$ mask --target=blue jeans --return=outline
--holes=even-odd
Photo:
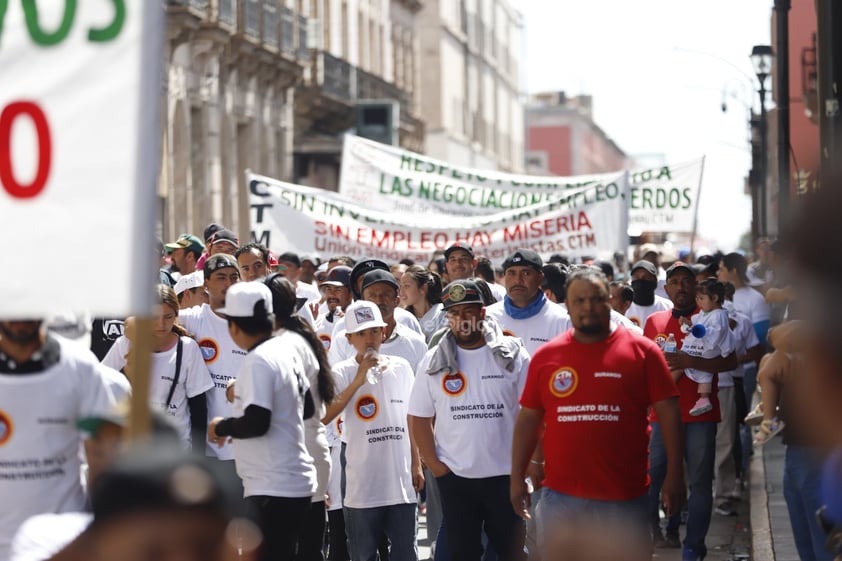
[[[594,528],[604,528],[606,524],[619,528],[636,526],[642,543],[648,544],[650,538],[647,512],[648,504],[648,493],[635,499],[620,501],[612,501],[589,499],[563,494],[545,487],[542,491],[542,497],[536,509],[536,520],[539,551],[543,550],[546,539],[560,528],[567,527],[567,523],[583,521],[587,524],[592,523]]]
[[[684,458],[687,469],[687,482],[689,490],[687,523],[683,551],[683,559],[694,560],[705,556],[707,551],[704,542],[709,529],[713,505],[713,484],[716,429],[717,423],[709,421],[684,423]],[[653,458],[650,448],[650,476],[652,480],[650,487],[650,515],[652,498],[659,497],[666,473],[666,455]],[[659,423],[653,423],[652,441],[659,440],[663,446]]]
[[[416,515],[416,502],[372,508],[354,508],[344,507],[346,529],[352,561],[374,561],[377,557],[378,547],[384,534],[391,541],[390,561],[417,561],[418,557],[416,541],[417,520]]]
[[[783,493],[786,501],[795,543],[801,561],[832,561],[833,555],[824,549],[826,538],[816,519],[816,512],[821,505],[819,486],[821,475],[821,459],[816,450],[806,447],[788,446],[786,450],[783,483]]]
[[[649,449],[650,479],[648,512],[651,527],[654,534],[660,533],[660,518],[661,492],[666,473],[667,459],[659,422],[652,422],[651,427],[650,444]],[[680,523],[680,512],[668,517],[666,529],[668,535],[678,535]]]

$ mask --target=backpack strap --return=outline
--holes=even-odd
[[[179,335],[176,351],[176,361],[175,372],[165,405],[165,411],[169,412],[169,407],[173,398],[174,392],[179,380],[183,353],[183,344],[182,339]]]

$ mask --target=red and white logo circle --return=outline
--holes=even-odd
[[[569,367],[562,367],[553,374],[550,378],[549,389],[553,396],[560,398],[564,398],[569,396],[575,391],[578,384],[578,376],[575,370]]]
[[[461,395],[466,390],[467,384],[465,376],[460,372],[455,372],[457,373],[450,374],[443,377],[442,384],[443,391],[449,396],[454,397]]]
[[[198,343],[202,356],[206,364],[212,363],[219,357],[219,347],[215,340],[208,338],[203,338]]]
[[[0,446],[4,445],[11,439],[13,432],[13,424],[11,418],[4,411],[0,410]]]
[[[364,421],[372,421],[376,416],[378,412],[378,405],[376,399],[370,395],[365,395],[358,399],[355,406],[355,412],[360,419]]]

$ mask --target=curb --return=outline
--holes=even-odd
[[[771,529],[766,482],[764,454],[761,449],[756,449],[750,463],[750,521],[752,532],[752,560],[775,561],[775,556]]]

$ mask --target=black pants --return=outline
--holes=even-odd
[[[295,561],[324,561],[324,556],[323,551],[326,522],[325,501],[311,503],[298,544],[297,553],[295,557]]]
[[[251,496],[246,498],[246,502],[252,515],[256,518],[258,524],[263,534],[263,543],[260,559],[264,561],[293,561],[295,557],[296,547],[304,527],[311,503],[311,497],[293,498],[262,496]]]
[[[328,561],[348,561],[350,556],[348,551],[343,509],[328,511],[329,529],[329,544]]]
[[[523,520],[516,515],[511,505],[509,496],[510,484],[510,476],[501,476],[477,479],[471,479],[460,477],[451,472],[442,477],[437,478],[445,523],[448,528],[453,530],[448,532],[448,547],[451,560],[468,561],[480,561],[483,553],[482,534],[484,528],[493,549],[498,553],[498,561],[523,561],[527,558],[524,553],[525,528]]]

